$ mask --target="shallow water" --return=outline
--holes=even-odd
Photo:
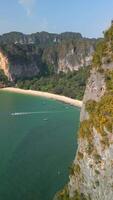
[[[73,159],[77,146],[76,142],[76,138],[77,130],[79,126],[79,118],[80,110],[76,108],[57,101],[52,100],[43,98],[26,95],[9,93],[7,92],[0,92],[0,200],[52,200],[55,193],[65,185],[68,180],[69,167]]]

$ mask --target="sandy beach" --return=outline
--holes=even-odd
[[[7,87],[7,88],[0,89],[2,90],[11,92],[25,94],[30,95],[43,97],[52,99],[60,101],[65,103],[68,104],[78,107],[82,108],[80,107],[82,107],[82,101],[72,99],[72,98],[67,97],[60,95],[50,93],[46,92],[37,91],[31,90],[27,90],[16,88],[11,87]]]

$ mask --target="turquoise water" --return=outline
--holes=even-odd
[[[0,200],[52,200],[55,193],[65,185],[68,180],[69,167],[74,157],[75,152],[77,147],[76,141],[76,137],[77,131],[79,124],[79,117],[80,111],[79,109],[62,103],[57,101],[26,95],[9,93],[5,92],[0,92]]]

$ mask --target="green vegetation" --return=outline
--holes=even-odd
[[[73,198],[70,198],[68,192],[68,187],[66,186],[63,190],[58,193],[55,200],[90,200],[90,197],[87,197],[86,199],[85,195],[81,193],[81,194],[77,191],[75,191],[75,194]]]
[[[78,151],[77,158],[79,160],[83,159],[83,155],[84,157],[83,153],[79,152]]]
[[[74,164],[74,162],[70,168],[70,174],[72,175],[76,174],[80,174],[80,169],[81,171],[79,164]]]
[[[101,134],[102,138],[102,141],[101,141],[104,146],[105,147],[109,145],[109,141],[107,135],[106,131],[105,133],[105,127],[111,134],[113,130],[113,94],[110,94],[108,93],[102,97],[101,101],[97,102],[91,101],[92,100],[87,101],[86,106],[86,108],[89,113],[90,119],[88,120],[86,120],[81,123],[80,128],[79,137],[86,138],[90,143],[88,148],[87,149],[87,153],[90,154],[91,154],[93,150],[93,146],[91,142],[92,140],[92,136],[93,130],[92,132],[93,127],[95,127],[98,133]],[[96,156],[95,158],[97,161],[97,157],[100,158],[99,156]]]
[[[110,29],[104,33],[105,39],[100,42],[97,46],[97,48],[93,58],[93,68],[94,66],[96,70],[102,73],[105,78],[106,84],[106,90],[105,94],[101,97],[100,101],[88,100],[85,105],[85,107],[89,115],[89,119],[82,121],[80,125],[79,135],[80,139],[86,139],[88,143],[87,142],[86,149],[85,153],[86,152],[94,158],[95,164],[99,164],[102,160],[101,155],[99,155],[93,143],[93,128],[95,128],[100,135],[102,147],[107,148],[110,144],[110,140],[113,133],[113,70],[109,69],[109,70],[100,68],[102,67],[103,62],[106,64],[111,64],[113,61],[113,24]],[[58,200],[77,200],[90,199],[90,197],[86,198],[81,194],[77,191],[76,193],[75,191],[75,196],[71,199],[68,194],[68,190],[66,187],[60,194],[59,192],[59,196]],[[71,175],[75,175],[73,176],[76,177],[76,174],[81,174],[80,171],[80,167],[77,163],[71,167]],[[77,161],[80,161],[80,159],[83,159],[83,154],[80,152],[78,152],[77,159]],[[100,186],[99,180],[96,180],[94,184],[94,188],[99,187],[99,184]],[[100,175],[100,171],[96,169],[95,168],[95,173],[97,177]],[[91,165],[90,165],[91,168],[95,166]],[[93,84],[93,79],[92,82]]]
[[[102,60],[102,58],[106,58],[106,64],[108,64],[113,61],[113,25],[108,29],[110,30],[105,31],[104,34],[104,39],[98,42],[97,45],[95,53],[93,57],[93,66],[98,69],[101,68]]]
[[[39,75],[41,77],[53,75],[57,73],[59,66],[60,61],[65,60],[73,67],[76,65],[81,65],[81,60],[84,60],[88,55],[92,54],[92,53],[91,49],[95,49],[96,44],[98,40],[85,38],[79,33],[66,32],[61,34],[53,34],[45,32],[37,33],[29,35],[25,35],[21,33],[15,32],[10,32],[12,33],[3,34],[0,38],[0,51],[8,58],[11,71],[13,75],[13,80],[19,80],[22,78],[27,78],[37,76]],[[64,70],[66,67],[64,63],[64,65]],[[85,61],[84,64],[85,66]]]
[[[81,123],[80,128],[80,137],[84,138],[85,136],[88,140],[92,137],[91,135],[93,131],[92,130],[93,127],[95,127],[98,133],[100,133],[102,137],[102,141],[101,141],[104,146],[108,146],[109,145],[108,132],[112,134],[113,132],[113,71],[109,70],[103,70],[101,71],[102,58],[104,57],[106,61],[108,64],[112,62],[113,48],[113,24],[110,29],[104,33],[104,40],[100,42],[97,46],[97,47],[93,60],[93,65],[98,68],[98,66],[101,74],[102,72],[105,77],[106,87],[106,92],[99,102],[98,102],[91,100],[87,101],[85,107],[86,105],[86,110],[88,111],[89,115],[89,120],[86,120]]]
[[[92,135],[92,128],[95,127],[98,133],[101,134],[102,138],[102,141],[101,141],[104,146],[108,146],[109,145],[109,141],[107,135],[107,131],[106,133],[105,129],[111,133],[112,135],[113,127],[113,72],[107,71],[106,73],[105,71],[106,80],[106,84],[107,88],[106,92],[104,96],[102,96],[101,100],[98,102],[91,100],[87,101],[86,104],[86,110],[88,111],[89,115],[89,120],[86,120],[81,123],[80,128],[80,134],[79,136],[83,138],[86,138],[91,141]]]
[[[98,154],[94,154],[94,157],[96,161],[100,161],[101,160],[101,156]]]
[[[84,93],[86,85],[87,80],[89,76],[90,71],[90,67],[86,67],[88,68],[83,68],[78,71],[70,72],[69,72],[66,74],[62,73],[55,75],[54,75],[47,77],[35,78],[31,80],[27,80],[19,81],[17,83],[17,87],[24,89],[38,90],[41,91],[49,92],[53,93],[67,96],[73,98],[82,100]]]
[[[1,85],[6,86],[10,85],[10,82],[9,82],[7,77],[5,75],[3,71],[4,70],[0,70],[0,87],[1,87],[3,86]]]
[[[91,125],[90,120],[84,120],[82,123],[81,121],[79,133],[79,137],[83,138],[86,139],[84,138],[90,139],[91,135],[91,130],[90,129]]]
[[[97,170],[95,170],[95,173],[98,175],[101,173]]]
[[[105,72],[106,83],[107,89],[108,90],[112,92],[113,90],[113,71],[109,71],[109,70]]]
[[[2,82],[7,83],[8,81],[8,80],[3,71],[4,70],[0,70],[0,82]]]
[[[111,132],[112,132],[113,120],[113,95],[108,93],[102,97],[101,101],[97,103],[95,101],[95,106],[88,106],[91,105],[91,101],[89,101],[86,103],[86,107],[90,115],[90,119],[92,122],[92,123],[99,133],[103,134],[101,135],[105,134],[104,127],[105,127]],[[94,102],[92,102],[92,105],[94,105]],[[94,108],[93,109],[92,111],[92,107]]]
[[[101,41],[97,44],[96,51],[93,57],[93,63],[94,67],[98,69],[98,67],[99,69],[102,63],[102,56],[103,58],[106,54],[107,48],[107,43],[106,45],[105,41],[101,40],[103,41]]]
[[[105,31],[104,35],[106,43],[108,41],[109,42],[113,41],[113,25],[111,25],[111,27],[106,31]]]

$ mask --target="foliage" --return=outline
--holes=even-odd
[[[94,157],[96,161],[97,161],[101,160],[101,156],[98,154],[94,154]]]
[[[4,74],[3,70],[0,69],[0,87],[9,86],[11,86],[10,80],[9,82],[8,79],[6,75]]]
[[[108,30],[104,32],[104,36],[106,41],[113,41],[113,24]]]
[[[113,59],[113,24],[110,29],[104,33],[104,40],[101,41],[97,46],[96,51],[93,58],[93,65],[98,69],[100,73],[102,73],[105,78],[106,86],[106,92],[102,97],[100,101],[98,102],[92,100],[88,100],[86,103],[85,107],[89,114],[89,120],[86,120],[81,123],[80,128],[80,137],[84,138],[85,136],[89,141],[89,135],[91,139],[91,136],[93,127],[95,127],[98,133],[100,133],[102,137],[101,143],[105,146],[108,146],[109,144],[109,140],[107,135],[107,131],[112,134],[113,132],[113,71],[109,70],[104,70],[101,68],[102,62],[102,58],[105,58],[107,64],[111,63]]]
[[[105,127],[111,132],[112,132],[113,120],[113,95],[111,94],[107,94],[103,96],[100,102],[95,103],[95,106],[93,110],[91,108],[91,110],[89,109],[88,111],[90,115],[90,120],[91,120],[93,124],[96,128],[99,133],[104,134],[104,127]],[[89,103],[89,100],[86,104],[87,106],[85,107],[89,108],[88,104],[90,103],[91,105],[91,100]],[[92,102],[92,106],[93,104],[95,102]]]
[[[101,173],[97,170],[95,170],[95,173],[98,175]]]
[[[97,44],[96,50],[94,55],[93,58],[93,66],[98,69],[101,68],[102,60],[102,58],[107,58],[106,63],[107,61],[107,64],[111,62],[112,60],[113,62],[113,25],[111,25],[111,26],[108,30],[104,32],[104,39],[99,41]]]
[[[3,71],[4,70],[0,70],[0,82],[7,83],[8,83],[8,79],[5,75]]]
[[[70,65],[71,63],[74,67],[75,61],[76,60],[80,65],[81,61],[80,55],[81,56],[82,54],[82,59],[84,59],[88,55],[91,48],[94,49],[97,41],[98,40],[94,39],[83,38],[81,34],[79,33],[66,32],[61,34],[55,34],[44,32],[38,33],[38,32],[30,35],[26,35],[18,32],[10,32],[12,33],[3,34],[0,38],[0,50],[8,59],[10,63],[10,67],[19,65],[23,67],[23,68],[28,65],[36,67],[39,71],[39,75],[42,76],[46,76],[51,75],[56,73],[58,69],[60,59],[64,59],[67,55]]]
[[[95,147],[95,144],[93,144],[93,127],[96,128],[97,132],[101,135],[101,142],[104,146],[105,147],[109,145],[110,143],[110,137],[113,133],[113,71],[108,70],[104,70],[101,68],[102,62],[102,58],[107,58],[105,59],[108,65],[110,63],[113,61],[113,24],[109,30],[105,32],[105,39],[100,42],[97,47],[97,49],[94,55],[93,60],[93,66],[98,69],[101,74],[102,72],[104,77],[105,75],[106,86],[106,90],[105,94],[101,97],[100,101],[88,100],[85,105],[85,107],[89,115],[88,119],[81,122],[80,127],[79,135],[80,139],[85,139],[87,140],[86,151],[89,155],[92,154],[95,161],[95,164],[101,163],[102,158],[101,157],[98,153]],[[82,199],[82,198],[81,194],[77,191],[72,199],[70,198],[69,197],[68,192],[64,190],[64,193],[61,193],[59,200],[78,200]],[[79,167],[77,164],[72,166],[71,171],[71,175],[75,176],[75,172],[79,173]],[[83,155],[79,152],[78,153],[77,161],[81,161],[79,160],[82,159]],[[95,188],[100,186],[99,180],[95,180]],[[97,176],[101,173],[100,172],[99,170],[95,169],[95,173]],[[89,166],[92,167],[92,165]]]
[[[95,53],[93,57],[93,66],[96,68],[100,68],[100,67],[102,63],[102,57],[106,56],[107,49],[107,45],[105,41],[103,40],[99,41],[99,43],[97,45]]]
[[[113,91],[113,71],[106,71],[105,73],[106,85],[108,90]]]
[[[73,198],[70,198],[68,192],[68,187],[66,186],[62,191],[58,192],[57,197],[56,195],[56,200],[90,200],[90,197],[87,197],[86,199],[85,195],[81,193],[81,194],[77,191],[75,191],[75,194]]]
[[[78,151],[77,158],[79,160],[83,159],[83,155],[84,157],[83,153],[79,152]]]
[[[74,162],[70,168],[70,174],[73,175],[76,173],[76,174],[80,174],[80,169],[81,171],[79,164],[74,164]]]
[[[39,91],[51,92],[57,94],[64,95],[73,98],[79,99],[81,100],[83,98],[84,92],[86,85],[87,80],[89,76],[89,74],[90,68],[86,67],[88,68],[79,69],[81,70],[73,72],[68,72],[67,74],[61,73],[56,75],[52,75],[48,77],[35,78],[31,80],[19,81],[17,82],[17,86],[24,89],[41,90]]]
[[[85,138],[89,139],[91,136],[91,130],[90,129],[91,125],[90,120],[83,120],[85,121],[81,122],[80,126],[79,135],[80,138]]]
[[[97,102],[93,100],[89,100],[87,101],[85,107],[86,105],[86,110],[88,111],[89,115],[89,120],[86,120],[81,123],[80,128],[80,137],[84,138],[85,137],[89,140],[90,137],[91,139],[92,130],[93,126],[96,128],[97,132],[101,134],[102,136],[102,141],[101,141],[104,146],[108,146],[109,145],[108,136],[107,138],[107,133],[105,132],[105,128],[111,133],[113,133],[113,72],[108,70],[104,72],[105,76],[106,84],[107,89],[105,94],[104,94],[99,102]]]

